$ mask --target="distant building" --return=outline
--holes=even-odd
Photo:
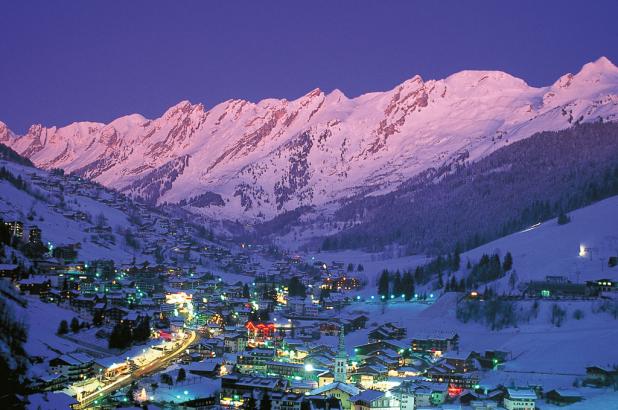
[[[309,392],[309,395],[318,395],[326,397],[333,397],[338,399],[341,403],[343,410],[350,410],[352,406],[350,401],[350,397],[356,396],[360,393],[360,389],[355,386],[349,384],[338,382],[334,382],[320,387]]]
[[[508,410],[535,410],[537,397],[535,392],[530,389],[507,389],[507,395],[504,399],[504,407]]]
[[[390,392],[386,392],[368,389],[350,398],[353,410],[400,410],[400,405],[399,400],[395,397]]]
[[[42,233],[41,229],[36,226],[33,226],[29,228],[28,238],[28,242],[31,244],[41,244],[42,242]]]
[[[586,385],[596,386],[597,387],[608,386],[618,381],[618,370],[599,366],[591,366],[586,368],[586,377],[584,383]]]
[[[618,282],[607,279],[600,279],[592,281],[587,281],[586,284],[587,287],[592,290],[592,293],[599,294],[597,293],[605,292],[618,291]]]
[[[452,350],[457,350],[459,346],[459,337],[456,333],[452,333],[439,334],[413,337],[411,343],[412,350],[417,352],[440,353]]]
[[[583,398],[582,394],[576,391],[570,390],[557,390],[555,389],[550,391],[545,394],[545,399],[548,403],[562,406],[572,404],[581,401]]]
[[[11,236],[15,237],[20,239],[23,238],[23,223],[20,221],[8,221],[10,222],[5,222],[5,224],[9,229]]]

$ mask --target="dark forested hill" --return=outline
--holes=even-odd
[[[557,215],[562,211],[569,211],[618,193],[618,123],[587,123],[557,132],[543,132],[503,148],[477,162],[440,170],[432,169],[409,181],[396,191],[383,196],[353,200],[339,210],[335,217],[340,221],[356,221],[355,226],[325,240],[322,248],[329,249],[364,247],[377,250],[390,243],[404,244],[408,252],[438,252],[452,250],[458,243],[464,248],[470,248]]]

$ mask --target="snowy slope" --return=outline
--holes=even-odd
[[[609,256],[618,256],[618,197],[612,197],[587,207],[579,209],[571,213],[571,223],[559,226],[556,219],[551,220],[497,240],[462,254],[462,260],[478,261],[483,253],[490,254],[498,252],[503,256],[507,251],[511,252],[514,262],[513,267],[516,271],[520,281],[543,280],[548,275],[564,276],[573,282],[580,282],[603,278],[618,280],[618,267],[608,268],[607,264]],[[580,256],[580,245],[588,249],[584,256]]]
[[[64,177],[54,176],[45,171],[0,160],[0,168],[5,168],[13,175],[22,179],[28,186],[27,190],[17,188],[7,180],[0,179],[0,218],[6,221],[17,220],[24,224],[24,236],[26,240],[30,226],[36,226],[42,230],[42,241],[55,247],[79,243],[78,258],[87,262],[97,259],[113,259],[118,266],[133,260],[154,262],[154,255],[141,252],[157,243],[163,243],[162,250],[168,250],[176,245],[177,238],[170,239],[162,227],[162,221],[169,222],[170,218],[164,214],[150,211],[111,191],[86,181],[73,181],[69,184]],[[136,250],[126,244],[121,230],[131,230],[139,242],[139,246]],[[111,231],[105,235],[92,231],[101,215],[105,217],[105,227]],[[136,215],[149,217],[151,222],[147,225],[130,219]],[[110,236],[114,237],[113,241],[107,240]],[[85,215],[80,218],[74,215]]]
[[[349,98],[337,90],[328,94],[316,89],[293,101],[269,99],[254,103],[242,100],[226,101],[208,110],[202,105],[184,101],[167,110],[162,117],[150,120],[136,114],[117,119],[108,124],[81,122],[59,128],[34,125],[24,136],[17,136],[0,123],[0,140],[44,168],[62,168],[155,203],[183,203],[188,209],[216,218],[230,218],[248,221],[271,218],[284,211],[307,205],[332,209],[333,202],[358,194],[367,195],[386,192],[422,170],[452,162],[477,159],[503,146],[541,131],[567,128],[579,121],[616,120],[618,113],[618,68],[605,58],[585,65],[578,74],[567,74],[550,86],[539,88],[531,87],[522,80],[502,72],[488,71],[462,71],[442,80],[423,81],[418,75],[390,90]]]
[[[532,280],[544,280],[546,275],[563,276],[574,282],[603,278],[618,280],[618,267],[608,268],[607,264],[609,256],[618,256],[618,195],[577,210],[569,214],[572,222],[558,226],[556,218],[488,243],[461,254],[462,266],[468,261],[477,262],[483,254],[499,253],[502,258],[509,251],[513,257],[513,268],[516,272],[520,282]],[[355,250],[328,251],[301,253],[304,257],[326,262],[339,261],[345,263],[362,264],[364,268],[363,274],[371,285],[376,284],[376,278],[383,269],[404,271],[429,262],[431,258],[422,255],[394,257],[389,252],[371,253]],[[500,292],[507,288],[508,277],[494,284]],[[579,256],[580,244],[589,249],[585,257]],[[362,290],[360,294],[364,296],[376,293],[374,288]]]

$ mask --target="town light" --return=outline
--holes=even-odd
[[[588,250],[584,244],[580,244],[579,248],[579,252],[578,256],[581,257],[586,257],[588,253]]]
[[[313,365],[310,363],[306,363],[304,367],[306,372],[313,372],[315,370]]]

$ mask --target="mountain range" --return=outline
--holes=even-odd
[[[310,207],[325,215],[334,214],[349,198],[370,197],[388,194],[422,172],[476,161],[503,147],[542,131],[565,129],[584,122],[610,122],[618,120],[618,68],[604,56],[595,61],[584,65],[578,73],[564,75],[547,87],[532,87],[523,80],[499,71],[462,71],[440,80],[425,80],[415,76],[392,89],[349,98],[337,89],[327,94],[318,88],[295,100],[266,99],[256,103],[243,100],[229,100],[210,108],[184,101],[168,109],[160,118],[148,119],[134,113],[108,123],[78,122],[62,127],[31,126],[25,135],[17,135],[0,121],[0,141],[44,169],[60,168],[153,204],[178,203],[188,210],[210,218],[236,220],[251,223],[263,222],[302,207]]]

